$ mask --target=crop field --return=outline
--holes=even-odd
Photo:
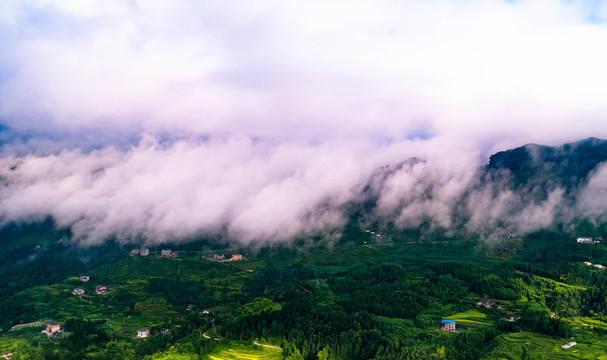
[[[242,308],[238,311],[245,314],[258,314],[264,311],[275,311],[283,309],[281,303],[277,303],[268,298],[258,298],[242,306]]]
[[[259,347],[259,349],[253,349],[246,347],[239,347],[224,348],[220,349],[218,352],[208,355],[208,359],[213,360],[277,360],[282,359],[282,351],[278,349]]]
[[[607,355],[603,344],[597,343],[592,344],[580,342],[568,349],[562,349],[561,346],[576,339],[561,339],[530,332],[521,332],[504,335],[499,337],[498,344],[484,359],[510,359],[514,360],[523,359],[548,359],[552,360],[569,359],[588,359],[607,360]]]
[[[18,330],[11,331],[0,335],[0,346],[1,352],[11,351],[19,346],[26,345],[33,345],[38,346],[38,344],[49,344],[51,341],[46,335],[40,332],[45,328],[41,325],[36,325],[22,328]],[[64,336],[62,334],[57,337]]]
[[[467,310],[469,311],[458,313],[445,317],[447,319],[456,320],[457,325],[477,326],[482,325],[490,325],[494,324],[488,319],[487,320],[487,315],[483,313],[476,310]]]
[[[597,319],[593,319],[588,317],[573,317],[572,319],[574,324],[580,326],[585,327],[606,329],[607,331],[607,323],[603,321]]]

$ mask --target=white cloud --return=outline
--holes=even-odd
[[[121,1],[53,2],[42,1],[8,2],[6,15],[1,19],[6,44],[3,52],[13,66],[13,75],[1,84],[0,115],[12,126],[103,127],[175,130],[202,133],[237,133],[242,135],[296,139],[324,139],[342,135],[364,137],[370,134],[399,139],[415,131],[415,124],[428,121],[436,132],[481,141],[488,136],[548,142],[606,133],[600,125],[605,109],[607,51],[601,44],[607,33],[606,25],[587,22],[587,10],[583,3],[558,1],[482,2],[456,1],[382,1],[374,2],[308,1],[289,2],[265,1],[248,4],[240,2],[125,2]]]
[[[72,150],[45,156],[4,157],[2,171],[9,184],[3,193],[0,208],[6,221],[50,216],[95,241],[110,236],[147,238],[153,241],[226,230],[239,238],[277,238],[343,223],[340,207],[358,196],[357,187],[379,166],[417,156],[429,161],[415,166],[411,173],[396,173],[383,188],[379,211],[392,214],[405,223],[434,215],[443,226],[449,223],[449,213],[489,153],[528,142],[556,144],[589,136],[607,137],[604,117],[607,112],[607,62],[605,6],[582,1],[537,0],[509,1],[426,0],[398,1],[202,1],[6,1],[0,4],[0,121],[16,130],[78,134],[103,132],[103,140],[110,134],[166,134],[185,138],[170,145],[143,142],[127,152],[106,147],[90,153]],[[432,200],[419,200],[417,189],[423,189],[433,180]],[[505,193],[495,200],[511,207],[517,202]],[[13,162],[23,163],[14,171],[8,170]]]
[[[148,241],[153,243],[191,238],[202,233],[226,233],[242,242],[282,240],[301,234],[339,227],[344,221],[340,206],[357,197],[358,186],[371,169],[370,163],[358,160],[354,155],[364,149],[344,150],[341,145],[327,144],[312,147],[287,144],[276,146],[256,143],[244,138],[205,141],[181,140],[165,148],[150,138],[126,153],[108,148],[84,154],[78,150],[66,151],[52,156],[5,157],[0,164],[0,176],[5,180],[0,199],[0,217],[4,223],[12,221],[20,222],[39,221],[51,215],[60,227],[71,227],[77,238],[93,243],[116,237],[121,241]]]
[[[607,166],[603,164],[590,174],[587,186],[583,189],[576,204],[577,216],[581,217],[586,217],[600,221],[607,221],[607,208],[604,200],[607,195]]]

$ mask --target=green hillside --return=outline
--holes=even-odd
[[[184,250],[171,257],[161,257],[158,249],[151,249],[150,256],[129,256],[129,249],[107,244],[103,248],[75,249],[67,245],[52,249],[58,265],[45,258],[45,236],[37,245],[33,239],[44,231],[13,233],[8,250],[22,257],[3,267],[2,274],[17,274],[25,258],[33,268],[52,267],[51,278],[34,278],[25,284],[14,284],[2,297],[0,352],[13,352],[13,359],[279,359],[443,359],[599,359],[607,345],[606,272],[582,261],[607,264],[607,247],[602,244],[579,244],[567,234],[537,233],[523,239],[495,239],[490,242],[471,239],[437,237],[423,241],[401,234],[384,233],[381,243],[373,242],[362,229],[336,243],[317,242],[299,247],[274,246],[257,249]],[[41,332],[50,320],[60,322],[62,331],[50,337]],[[245,259],[236,261],[213,261],[213,255],[245,254]],[[457,332],[441,332],[441,319],[455,319]],[[93,260],[73,268],[70,260],[98,254],[103,261]],[[95,285],[106,285],[108,294],[96,295]],[[141,328],[150,329],[150,337],[136,337]],[[567,350],[560,347],[572,340],[578,343]],[[72,295],[74,288],[83,288],[85,295]],[[81,282],[78,275],[87,274],[91,281]],[[16,279],[7,275],[3,281]]]

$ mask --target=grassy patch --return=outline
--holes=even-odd
[[[444,318],[447,319],[456,320],[457,325],[472,326],[477,326],[490,325],[493,323],[487,319],[487,315],[476,310],[469,310],[469,311],[458,313]]]
[[[557,360],[562,359],[595,359],[606,360],[605,350],[605,344],[603,341],[590,343],[580,343],[568,349],[562,349],[561,346],[576,339],[567,339],[557,338],[530,332],[520,332],[501,336],[496,339],[496,345],[490,353],[486,355],[483,359],[553,359]]]
[[[486,319],[487,315],[476,310],[470,310],[468,311],[459,313],[449,316],[448,319],[452,319],[455,320],[471,318]]]
[[[176,313],[170,310],[170,306],[166,304],[166,300],[163,298],[157,297],[147,299],[145,302],[139,302],[135,304],[135,310],[140,312],[142,316],[152,321],[159,321],[165,319],[169,314]]]
[[[582,286],[572,285],[561,282],[551,279],[545,277],[537,276],[539,275],[534,275],[535,278],[540,279],[546,282],[547,283],[555,285],[557,289],[559,288],[572,289],[585,291],[587,288]]]
[[[264,311],[276,311],[282,309],[282,305],[273,301],[268,298],[258,298],[241,307],[238,311],[244,314],[258,314]]]
[[[43,329],[42,325],[37,327],[28,327],[13,331],[5,333],[0,337],[0,354],[9,351],[13,351],[20,346],[26,344],[35,345],[39,343],[45,344],[49,342],[49,338],[44,334],[40,333]]]
[[[604,329],[607,329],[607,323],[604,322],[596,319],[594,319],[587,317],[574,317],[570,319],[574,321],[572,322],[577,325],[589,327],[596,327]]]

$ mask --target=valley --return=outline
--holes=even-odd
[[[56,260],[46,260],[44,246],[31,241],[43,231],[48,239],[61,234],[45,230],[23,229],[3,232],[9,250],[31,260],[26,268],[53,266],[53,276],[31,284],[16,286],[14,292],[2,297],[2,331],[0,335],[0,352],[12,354],[12,359],[237,359],[442,359],[600,359],[607,344],[607,304],[602,300],[607,289],[606,271],[583,263],[607,263],[607,247],[602,243],[577,243],[573,234],[540,232],[521,238],[492,239],[440,237],[422,239],[400,233],[387,233],[380,239],[361,230],[348,233],[335,243],[317,239],[305,246],[277,246],[248,249],[212,249],[202,241],[175,248],[173,257],[160,256],[160,249],[151,249],[149,256],[129,256],[129,250],[112,244],[81,250],[65,243],[61,251],[53,249]],[[213,254],[244,254],[244,260],[219,262],[213,260]],[[51,320],[61,324],[61,331],[49,336],[41,332]],[[440,331],[443,318],[456,321],[456,332]],[[69,264],[84,257],[91,260],[76,270]],[[101,284],[107,287],[106,294],[97,294],[94,289]],[[11,273],[11,266],[2,268],[3,282]],[[150,331],[147,337],[137,336],[142,328]],[[23,265],[20,260],[14,262],[12,271]],[[83,290],[85,294],[73,295],[75,287]],[[577,344],[566,349],[561,346],[573,341]],[[39,255],[33,258],[26,248]],[[80,281],[85,273],[90,281]]]

